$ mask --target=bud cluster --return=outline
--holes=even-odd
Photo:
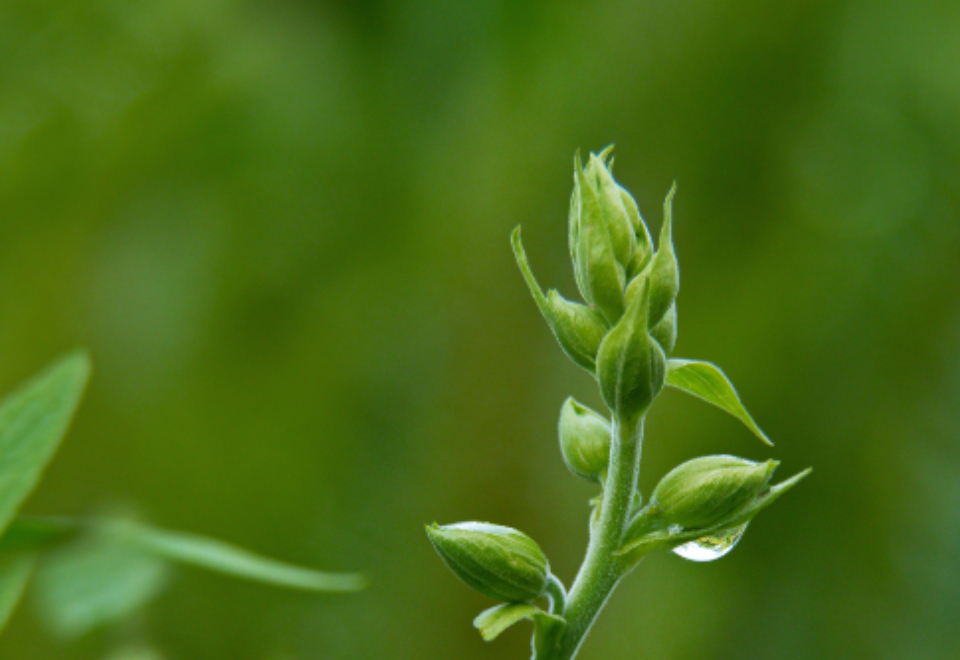
[[[664,203],[663,222],[655,248],[634,198],[613,179],[611,147],[583,161],[576,155],[569,219],[569,248],[576,282],[584,303],[568,300],[553,289],[544,292],[532,273],[517,228],[511,242],[521,273],[546,323],[569,358],[596,378],[603,400],[612,414],[612,421],[569,397],[563,404],[558,424],[562,460],[573,474],[601,485],[590,524],[591,545],[569,599],[536,542],[515,529],[482,523],[464,523],[426,528],[432,544],[452,571],[475,590],[505,603],[483,613],[475,622],[487,640],[522,618],[535,621],[534,660],[571,660],[609,591],[647,552],[664,546],[689,559],[704,561],[721,557],[735,545],[748,521],[806,476],[809,470],[772,487],[770,483],[777,461],[758,463],[730,456],[710,456],[687,461],[662,478],[645,506],[637,486],[644,415],[666,385],[683,390],[722,409],[739,419],[764,442],[770,443],[743,406],[734,388],[721,370],[710,363],[669,358],[676,344],[679,271],[672,238],[672,188]],[[549,614],[530,603],[545,595],[551,604]]]
[[[642,415],[663,388],[667,370],[667,356],[673,349],[676,338],[676,298],[679,288],[679,273],[672,240],[672,189],[664,205],[664,219],[656,251],[634,198],[613,179],[611,148],[598,154],[591,154],[585,166],[577,155],[569,221],[569,246],[576,282],[587,305],[566,300],[553,289],[545,295],[531,272],[517,229],[512,242],[519,266],[542,314],[565,352],[574,362],[597,376],[604,401],[616,415],[633,419]]]

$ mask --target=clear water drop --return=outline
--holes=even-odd
[[[745,525],[724,531],[717,534],[700,538],[677,547],[672,550],[677,555],[691,561],[706,562],[718,559],[726,555],[737,545],[747,526]]]
[[[682,533],[683,529],[680,525],[673,524],[669,526],[668,531],[671,535],[676,535]]]

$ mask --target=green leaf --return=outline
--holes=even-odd
[[[547,620],[557,625],[565,625],[565,620],[561,617],[548,613],[536,606],[526,603],[505,603],[486,610],[476,617],[473,623],[485,641],[492,641],[508,628],[523,619],[542,619]]]
[[[129,542],[142,550],[166,559],[238,577],[290,588],[328,592],[345,592],[363,589],[366,585],[366,579],[361,575],[323,572],[296,566],[261,556],[221,541],[197,535],[160,529],[129,521],[111,521],[109,525],[110,533]]]
[[[62,359],[42,373],[26,383],[0,403],[0,532],[6,529],[25,500],[38,483],[46,466],[53,456],[66,432],[88,380],[91,367],[87,353],[79,352]]]
[[[35,601],[43,620],[53,633],[65,638],[77,638],[93,629],[118,622],[136,613],[161,592],[169,576],[169,566],[163,559],[101,531],[97,530],[92,534],[52,552],[39,567],[34,585]]]
[[[742,404],[733,386],[722,371],[715,365],[705,362],[676,359],[669,359],[668,364],[667,385],[685,391],[706,401],[724,410],[740,420],[762,441],[772,447],[772,443],[754,421]]]
[[[0,560],[0,631],[4,628],[20,600],[32,574],[35,566],[35,557],[31,555],[14,556],[4,557]]]

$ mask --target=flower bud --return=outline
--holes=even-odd
[[[601,314],[585,305],[567,301],[554,290],[550,290],[545,296],[530,269],[520,238],[520,227],[514,230],[511,239],[516,259],[525,280],[542,314],[564,352],[577,364],[591,373],[595,373],[595,362],[600,343],[607,331],[607,326]]]
[[[659,239],[658,250],[644,270],[631,281],[627,289],[626,297],[629,305],[630,298],[636,296],[644,282],[649,282],[650,288],[649,317],[648,322],[651,329],[661,321],[675,302],[679,288],[679,270],[672,240],[672,202],[676,189],[675,183],[666,197],[664,205],[664,220]]]
[[[657,325],[652,328],[650,332],[651,337],[659,343],[664,352],[668,355],[672,352],[676,342],[677,334],[677,319],[676,304],[674,303],[668,310],[666,314]]]
[[[655,506],[666,525],[677,525],[686,530],[714,528],[728,521],[734,522],[739,514],[749,507],[766,488],[779,462],[773,460],[757,463],[730,456],[709,456],[691,460],[675,468],[662,479],[653,492],[651,504]]]
[[[599,481],[607,470],[610,449],[611,431],[609,423],[601,415],[582,405],[570,397],[564,403],[561,411],[559,427],[560,444],[564,462],[574,474],[590,481]]]
[[[632,260],[637,247],[637,240],[631,220],[623,203],[620,186],[616,183],[605,160],[612,150],[608,148],[599,156],[591,154],[585,170],[586,178],[593,189],[598,203],[603,221],[609,232],[616,259],[622,267],[626,268]]]
[[[661,346],[650,338],[648,331],[649,286],[644,282],[640,290],[629,302],[629,306],[620,321],[607,334],[600,346],[597,358],[597,375],[604,401],[619,416],[631,419],[643,414],[663,388],[666,372],[666,357]]]
[[[654,253],[653,245],[647,228],[640,214],[636,202],[627,190],[621,187],[619,188],[621,199],[635,233],[637,245],[627,269],[627,279],[631,279],[648,265]]]
[[[432,544],[448,567],[466,584],[481,593],[495,599],[510,602],[526,602],[544,595],[549,575],[549,563],[537,543],[523,533],[511,528],[486,523],[466,522],[443,526],[433,525],[427,527],[427,533]]]
[[[599,310],[610,323],[615,323],[624,311],[623,297],[625,281],[625,267],[617,259],[611,228],[608,224],[595,185],[582,166],[577,155],[575,162],[575,184],[571,206],[570,227],[570,247],[577,283],[585,300]]]

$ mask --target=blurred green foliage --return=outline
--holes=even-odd
[[[760,518],[732,555],[709,566],[653,555],[614,597],[583,651],[582,658],[858,658],[940,660],[960,655],[960,286],[960,4],[933,0],[680,2],[229,1],[9,0],[0,7],[0,385],[6,391],[65,348],[87,345],[97,371],[76,426],[26,511],[77,514],[130,503],[160,525],[209,533],[290,561],[337,570],[367,569],[374,585],[361,595],[311,596],[189,573],[127,629],[90,635],[74,645],[46,636],[28,607],[18,611],[0,641],[0,658],[97,660],[127,641],[134,657],[229,659],[524,657],[527,631],[508,630],[496,648],[485,646],[468,622],[490,602],[449,580],[422,533],[422,523],[476,518],[523,529],[540,542],[557,573],[569,581],[585,546],[588,486],[567,475],[557,448],[555,419],[567,393],[600,407],[590,382],[556,349],[511,260],[508,231],[521,222],[538,277],[574,295],[565,242],[572,154],[617,142],[617,176],[654,220],[672,179],[679,180],[674,235],[683,270],[677,354],[721,363],[790,472],[812,464],[817,472],[775,514]],[[648,425],[643,483],[648,490],[670,466],[699,454],[728,451],[761,461],[769,454],[734,419],[679,394],[668,394]]]

